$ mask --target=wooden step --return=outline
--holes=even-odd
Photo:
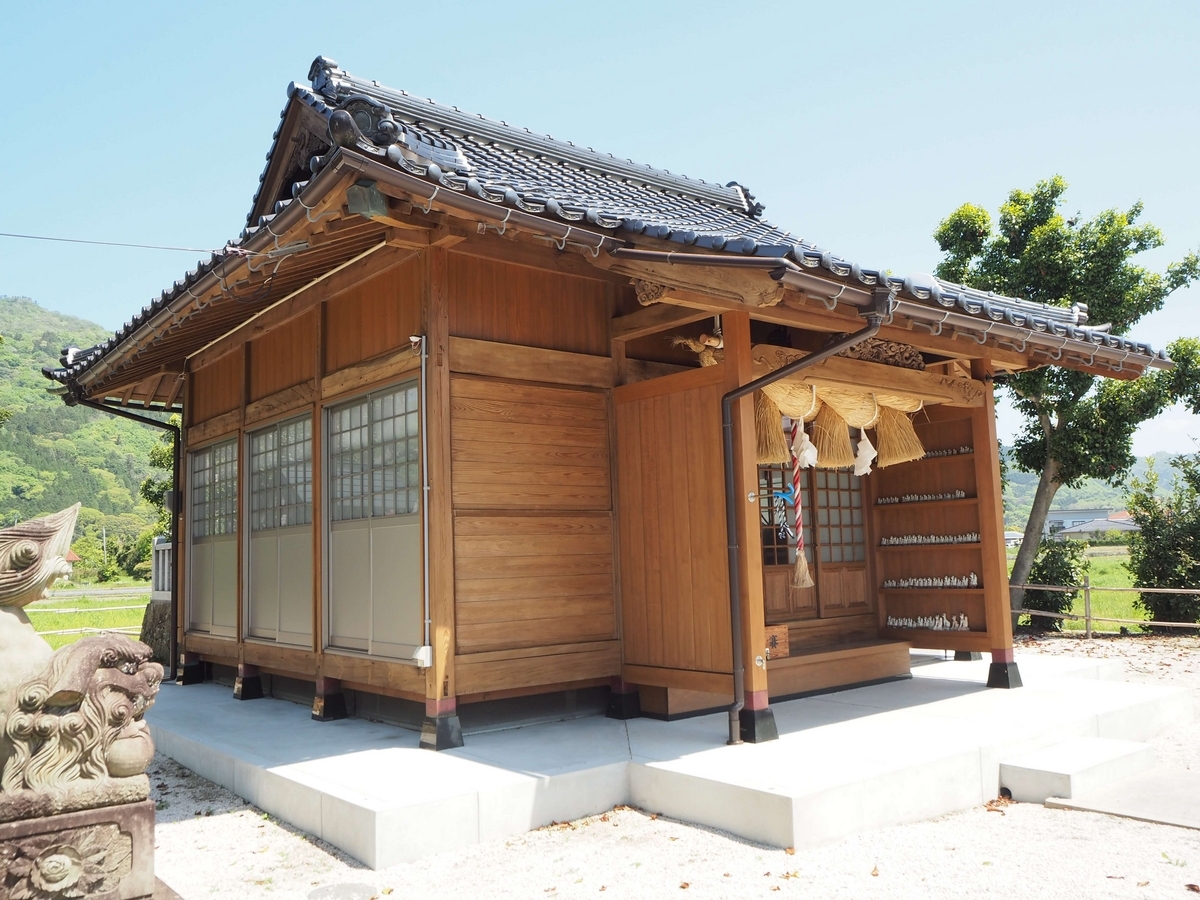
[[[767,661],[769,695],[772,701],[796,695],[910,675],[909,644],[903,641],[871,640],[852,643],[810,648],[800,650],[785,658]]]

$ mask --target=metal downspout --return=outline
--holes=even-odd
[[[734,685],[734,701],[729,710],[729,744],[742,744],[740,714],[745,705],[744,664],[742,637],[739,561],[740,553],[736,514],[734,442],[733,437],[733,403],[765,386],[825,360],[875,335],[895,303],[895,293],[884,289],[876,290],[873,307],[862,312],[868,323],[866,327],[817,352],[813,353],[728,392],[722,398],[722,418],[725,494]]]
[[[181,428],[172,424],[138,415],[125,409],[109,406],[82,398],[76,398],[76,403],[137,422],[172,432],[174,438],[173,447],[172,494],[174,498],[171,522],[171,584],[170,629],[170,680],[176,677],[178,646],[177,628],[178,624],[178,599],[179,517],[179,507],[181,503],[179,492],[182,453],[181,442]]]

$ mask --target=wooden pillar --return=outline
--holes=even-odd
[[[324,575],[324,542],[328,520],[324,508],[324,444],[325,432],[322,399],[322,381],[324,373],[324,356],[326,303],[317,304],[315,319],[316,336],[313,369],[313,403],[310,409],[312,420],[312,613],[311,625],[312,637],[311,649],[317,656],[317,672],[319,676],[323,662],[325,619],[323,613],[326,593]]]
[[[766,640],[763,586],[761,531],[759,526],[758,479],[753,397],[747,396],[734,404],[733,412],[735,468],[734,474],[739,551],[739,571],[744,672],[745,706],[741,714],[742,739],[753,742],[778,738],[773,715],[769,709],[766,664]],[[754,371],[751,353],[750,320],[748,312],[724,312],[722,319],[726,392],[754,380]]]
[[[984,404],[971,409],[975,472],[979,508],[985,612],[985,617],[992,659],[987,686],[1006,688],[1021,687],[1021,678],[1013,657],[1013,642],[1004,533],[1002,486],[999,465],[993,385],[994,370],[989,359],[972,360],[972,377],[985,383]]]
[[[425,252],[425,334],[427,345],[425,415],[430,491],[422,503],[422,515],[428,517],[429,553],[430,639],[432,649],[432,665],[426,669],[426,714],[420,745],[427,749],[440,750],[463,745],[458,715],[454,671],[455,625],[453,500],[451,478],[451,429],[448,303],[448,260],[446,249],[434,247]]]

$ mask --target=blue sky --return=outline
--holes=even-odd
[[[1060,172],[1071,183],[1067,206],[1086,215],[1141,199],[1169,242],[1142,261],[1157,269],[1200,245],[1200,114],[1200,7],[1193,3],[659,3],[260,3],[156,4],[6,4],[0,22],[0,55],[7,68],[0,231],[211,248],[240,232],[290,80],[305,82],[310,59],[324,53],[353,73],[453,105],[689,175],[749,186],[774,222],[846,258],[901,273],[931,270],[939,258],[931,233],[939,220],[965,200],[996,209],[1010,190]],[[44,306],[116,327],[191,266],[197,255],[0,240],[0,294],[29,295]],[[1200,335],[1200,287],[1174,295],[1165,310],[1144,321],[1134,334],[1159,346],[1182,334]],[[1142,429],[1134,446],[1137,453],[1193,451],[1200,420],[1175,410]],[[1002,433],[1016,425],[1015,415],[1001,412]]]

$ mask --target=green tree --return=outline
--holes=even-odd
[[[1137,203],[1125,211],[1109,209],[1084,222],[1079,215],[1066,219],[1061,211],[1066,182],[1057,176],[1038,183],[1032,191],[1013,190],[1003,205],[995,228],[987,210],[972,204],[963,205],[942,222],[933,234],[945,256],[935,272],[949,281],[1053,306],[1087,305],[1091,324],[1107,323],[1114,334],[1125,334],[1142,316],[1162,308],[1169,294],[1200,277],[1200,256],[1191,253],[1159,274],[1134,263],[1136,255],[1163,245],[1164,237],[1153,225],[1139,223],[1143,205]],[[1166,348],[1176,365],[1173,371],[1156,370],[1134,381],[1114,380],[1054,365],[997,378],[997,385],[1008,390],[1026,421],[1013,443],[1013,466],[1040,477],[1011,579],[1015,583],[1027,583],[1040,544],[1046,516],[1057,491],[1064,485],[1074,487],[1090,476],[1114,484],[1122,480],[1135,461],[1131,453],[1132,437],[1138,426],[1180,399],[1200,413],[1200,342],[1184,337]],[[1025,602],[1020,591],[1013,591],[1014,609]]]
[[[0,426],[2,426],[12,418],[12,411],[7,408],[0,408]],[[4,344],[4,338],[0,335],[0,345]]]
[[[164,493],[172,488],[174,457],[174,432],[163,430],[160,439],[151,448],[149,455],[149,464],[152,471],[142,482],[139,488],[139,495],[157,510],[157,520],[153,534],[166,537],[171,536],[172,513],[164,507]],[[176,414],[167,419],[169,424],[179,427],[181,423],[180,415]]]
[[[1080,585],[1088,568],[1088,561],[1085,554],[1088,544],[1084,541],[1047,539],[1042,541],[1038,549],[1038,554],[1030,573],[1031,583],[1047,585],[1067,586]],[[1030,590],[1025,592],[1025,608],[1063,614],[1070,611],[1078,595],[1078,591],[1050,591]],[[1030,626],[1035,629],[1061,631],[1063,621],[1051,617],[1030,615]]]
[[[1200,453],[1171,461],[1177,472],[1172,490],[1167,497],[1158,496],[1158,473],[1152,468],[1144,478],[1132,479],[1128,511],[1141,530],[1131,536],[1129,569],[1138,587],[1179,588],[1200,588]],[[1149,612],[1152,619],[1179,622],[1200,622],[1200,595],[1144,593],[1139,595],[1138,605]]]

